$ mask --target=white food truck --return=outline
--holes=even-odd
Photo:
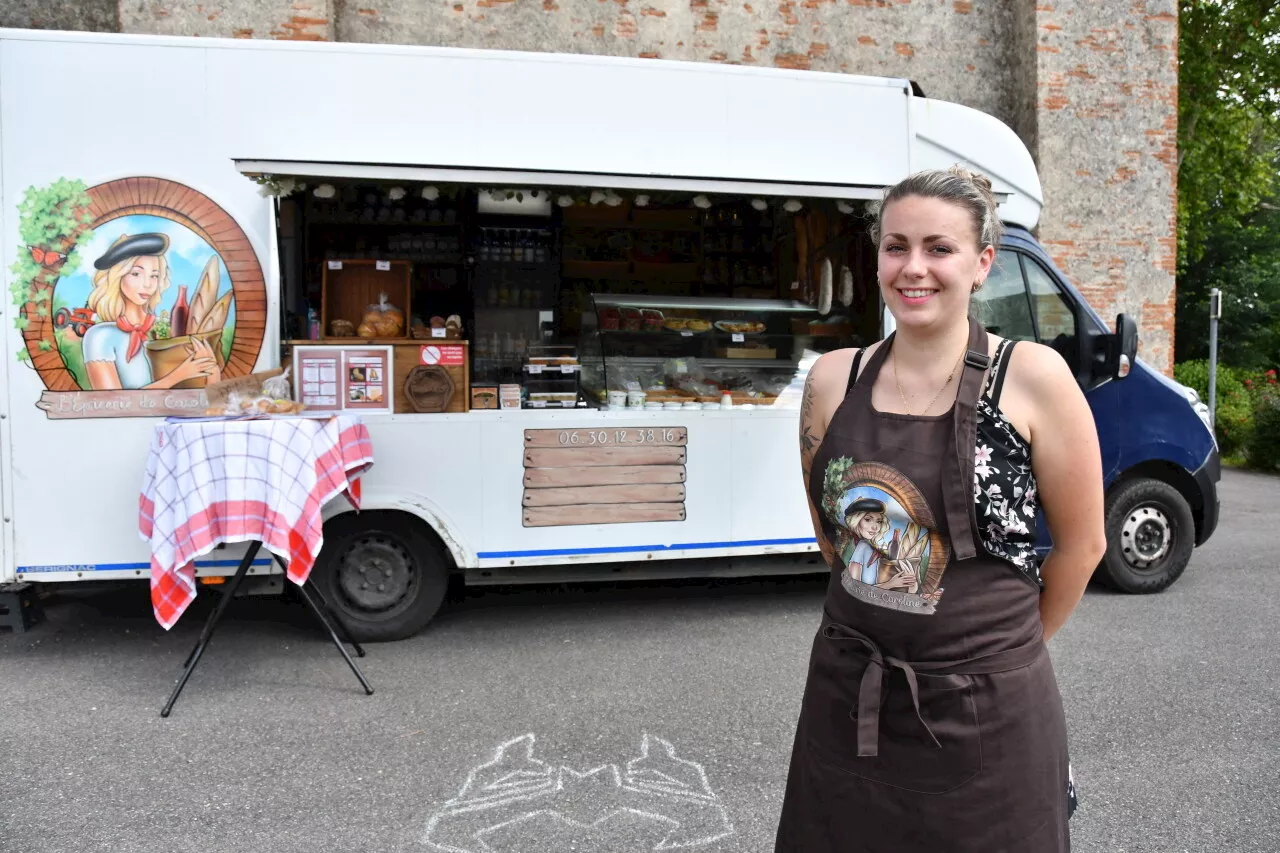
[[[491,51],[0,30],[0,242],[9,296],[0,307],[6,353],[0,373],[0,582],[54,583],[147,577],[150,557],[138,534],[137,501],[149,440],[158,419],[205,412],[205,383],[289,366],[297,395],[313,409],[362,412],[377,460],[363,480],[363,511],[339,500],[329,507],[316,577],[352,633],[362,639],[399,639],[420,630],[438,610],[451,574],[476,583],[778,571],[777,554],[810,572],[820,568],[799,472],[796,427],[805,369],[822,351],[876,341],[892,324],[878,300],[865,206],[888,185],[919,169],[962,163],[991,175],[1011,235],[976,310],[997,334],[1054,343],[1071,362],[1099,414],[1117,547],[1102,568],[1113,584],[1137,592],[1169,584],[1217,523],[1216,452],[1195,400],[1134,359],[1132,322],[1106,323],[1082,300],[1031,235],[1043,203],[1036,168],[1021,140],[993,116],[926,97],[908,80],[673,62]],[[1140,374],[1143,405],[1179,423],[1177,438],[1109,440],[1114,410]],[[149,256],[160,285],[140,291],[121,278],[121,257]],[[198,576],[231,575],[242,552],[233,544],[197,560]],[[783,114],[822,122],[824,143],[798,138]],[[216,372],[192,368],[194,338],[216,353]],[[346,359],[362,353],[380,358],[375,369],[349,370]],[[264,556],[252,570],[262,577],[279,572]]]

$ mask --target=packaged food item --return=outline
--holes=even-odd
[[[517,409],[521,408],[521,386],[517,384],[503,384],[499,386],[499,406],[503,409]]]
[[[653,309],[643,309],[641,313],[642,315],[642,327],[645,332],[657,332],[662,330],[663,326],[664,315],[660,311]]]
[[[381,292],[377,304],[367,306],[357,331],[361,337],[403,337],[405,329],[405,320],[403,312],[389,302],[386,292]]]
[[[643,314],[638,308],[621,308],[621,323],[623,331],[640,331],[643,326]]]
[[[227,394],[223,402],[210,405],[205,414],[211,416],[256,417],[274,415],[295,415],[305,410],[305,404],[285,398],[277,398],[264,394],[250,394],[233,391]]]
[[[330,333],[332,337],[354,337],[356,334],[356,326],[348,320],[341,319],[337,319],[330,322]]]
[[[613,307],[608,307],[600,310],[599,315],[599,326],[601,330],[615,331],[619,330],[621,316],[619,310]]]

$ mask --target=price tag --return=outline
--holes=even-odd
[[[533,400],[528,402],[528,405],[532,408],[544,408],[547,406],[547,402],[544,400]]]
[[[378,260],[376,263],[376,269],[379,271],[388,271],[391,269],[391,265],[390,261]]]
[[[339,270],[343,269],[343,262],[338,260],[328,260],[328,270]]]
[[[541,374],[544,370],[544,365],[540,364],[529,364],[528,367],[528,372],[532,374]]]
[[[431,328],[430,332],[432,338],[447,338],[447,329],[443,328]]]
[[[732,333],[732,342],[739,343],[745,341],[745,335],[742,333]]]
[[[680,333],[682,337],[691,337],[693,336],[693,332],[689,331],[681,331]]]
[[[561,373],[570,374],[574,372],[578,369],[577,365],[561,365],[560,369]]]

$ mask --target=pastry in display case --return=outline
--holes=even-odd
[[[583,314],[582,342],[582,395],[593,404],[606,408],[717,408],[736,406],[797,408],[807,366],[821,353],[857,343],[853,323],[842,317],[820,317],[815,307],[796,301],[683,297],[594,293],[590,297],[591,309]]]

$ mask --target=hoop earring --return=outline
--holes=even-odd
[[[983,284],[982,282],[975,282],[971,288],[971,294],[976,294],[982,288]]]

